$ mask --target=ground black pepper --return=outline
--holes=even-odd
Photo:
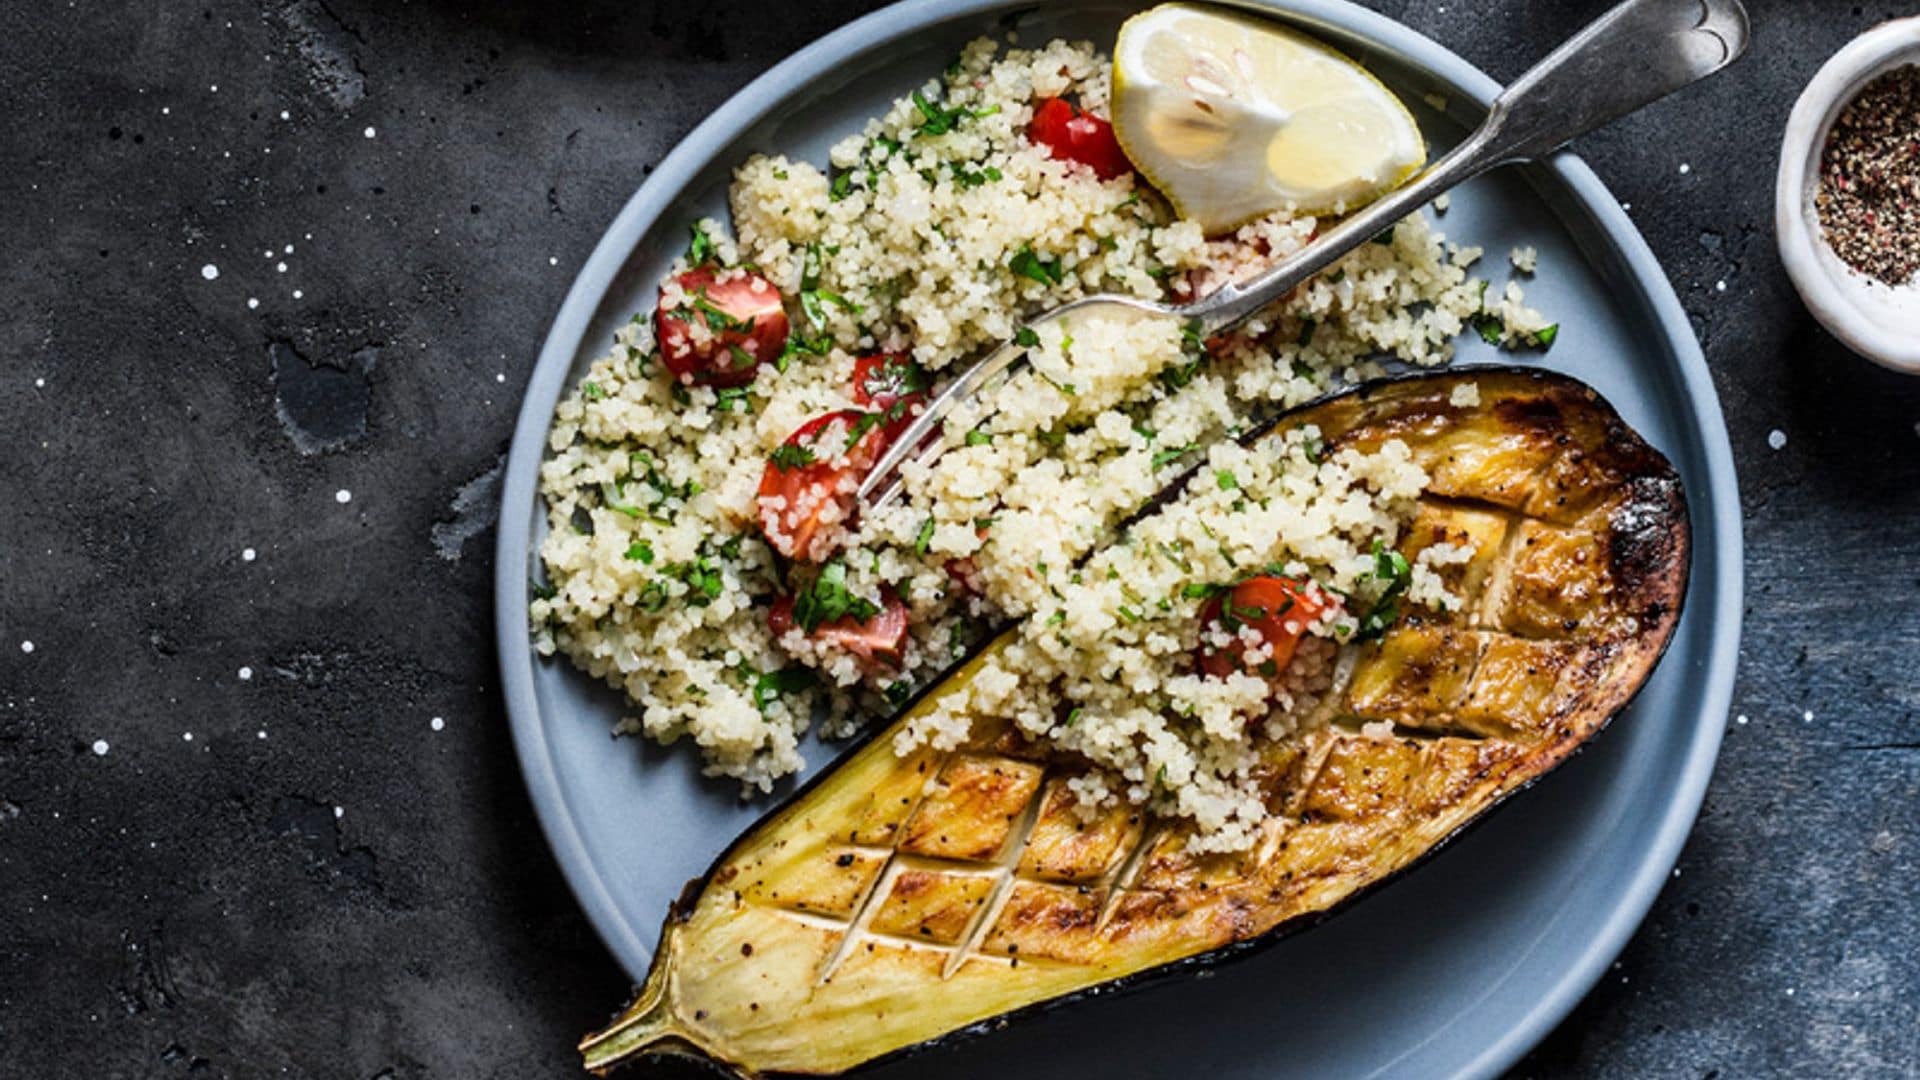
[[[1891,285],[1905,285],[1920,272],[1920,66],[1907,65],[1876,77],[1846,106],[1836,120],[1824,148],[1815,206],[1828,242],[1835,254],[1854,269]]]

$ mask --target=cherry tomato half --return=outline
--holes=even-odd
[[[833,554],[841,530],[836,527],[853,516],[857,486],[881,455],[888,441],[883,414],[847,408],[815,417],[792,434],[767,462],[758,491],[758,515],[768,543],[788,558],[821,563]]]
[[[840,647],[868,661],[891,665],[899,660],[907,634],[910,616],[906,605],[891,589],[882,589],[882,606],[876,614],[862,621],[849,616],[818,625],[808,636],[814,640]],[[783,637],[794,625],[792,596],[781,596],[774,601],[768,613],[768,625],[776,638]]]
[[[1209,632],[1223,628],[1236,635],[1232,643],[1217,649],[1205,643],[1199,649],[1198,666],[1208,675],[1219,679],[1239,670],[1276,680],[1289,664],[1308,626],[1333,606],[1331,599],[1317,588],[1279,576],[1257,576],[1235,585],[1226,595],[1211,598],[1201,610],[1202,626]],[[1258,646],[1245,641],[1244,628],[1251,628],[1259,639]],[[1246,655],[1263,647],[1268,656]]]
[[[856,359],[853,374],[852,398],[857,405],[886,414],[885,425],[890,440],[910,425],[927,398],[931,380],[924,368],[905,356],[890,354],[872,354]]]
[[[760,364],[777,358],[787,341],[789,325],[778,290],[762,275],[749,271],[698,269],[676,276],[677,295],[671,303],[664,285],[655,315],[656,337],[665,366],[679,380],[725,388],[752,383]]]
[[[1045,98],[1038,103],[1026,133],[1028,140],[1046,148],[1055,159],[1074,161],[1090,167],[1100,179],[1109,180],[1132,171],[1132,167],[1114,135],[1111,124],[1106,120],[1083,111],[1061,98]]]

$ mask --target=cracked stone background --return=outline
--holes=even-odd
[[[488,562],[509,425],[549,317],[614,211],[678,138],[752,76],[873,4],[303,0],[157,4],[101,1],[0,5],[0,296],[0,1074],[9,1077],[568,1077],[572,1042],[628,990],[575,907],[540,838],[516,772],[494,676]],[[1741,470],[1750,593],[1736,711],[1702,817],[1665,892],[1610,974],[1516,1076],[1920,1076],[1920,874],[1913,821],[1919,801],[1920,386],[1847,355],[1798,306],[1771,245],[1771,187],[1779,130],[1803,81],[1852,34],[1912,5],[1753,0],[1755,51],[1728,74],[1581,143],[1652,243],[1706,346]],[[1375,5],[1507,78],[1606,4],[1380,0]]]

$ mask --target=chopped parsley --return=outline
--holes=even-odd
[[[637,540],[629,546],[625,554],[626,558],[651,565],[654,561],[655,554],[650,540],[643,538]]]
[[[1040,341],[1038,334],[1029,326],[1022,326],[1013,339],[1015,344],[1024,348],[1031,348],[1039,345]]]
[[[879,613],[879,606],[852,593],[847,586],[847,570],[843,561],[836,559],[824,565],[811,584],[796,596],[793,607],[793,620],[804,632],[811,633],[822,624],[848,618],[863,621]]]
[[[989,116],[999,111],[998,105],[978,110],[960,106],[943,108],[933,103],[920,90],[915,90],[910,97],[923,118],[917,129],[918,134],[925,136],[941,136],[954,130],[963,119]]]
[[[1181,445],[1183,446],[1170,447],[1157,452],[1151,458],[1151,469],[1157,470],[1170,463],[1175,461],[1196,448],[1193,444]]]
[[[702,608],[721,596],[724,588],[724,576],[718,563],[702,554],[692,562],[670,564],[664,568],[666,573],[682,581],[689,588],[684,600],[691,606]]]
[[[965,445],[970,446],[990,445],[994,439],[991,433],[977,429],[968,432],[965,437]]]
[[[1057,259],[1047,259],[1036,253],[1029,244],[1023,244],[1009,261],[1008,268],[1014,273],[1046,285],[1059,285],[1065,276]]]
[[[687,262],[691,265],[697,267],[718,261],[714,243],[699,223],[695,223],[690,228],[691,238],[686,253]]]
[[[1239,489],[1239,483],[1236,476],[1232,471],[1218,468],[1215,472],[1215,479],[1219,490],[1225,491]]]
[[[826,320],[826,305],[831,305],[854,314],[860,314],[862,306],[836,293],[820,288],[823,260],[820,244],[815,243],[807,246],[803,255],[801,289],[799,297],[803,311],[810,323],[817,329],[824,328]]]
[[[955,181],[963,188],[970,189],[978,187],[986,183],[998,181],[1003,178],[1003,174],[997,167],[989,165],[976,171],[968,171],[964,163],[954,162],[949,166]]]
[[[780,697],[811,688],[817,683],[813,673],[805,668],[788,667],[771,672],[753,673],[752,694],[756,706],[765,714],[773,703]]]
[[[582,384],[582,393],[589,400],[601,400],[608,396],[606,391],[595,382],[587,381]]]
[[[794,357],[803,355],[826,356],[831,346],[831,339],[824,334],[811,338],[794,331],[789,336],[779,356],[775,359],[774,366],[777,372],[784,374],[788,369],[791,361]]]
[[[1376,540],[1372,550],[1375,562],[1373,577],[1384,583],[1384,587],[1360,621],[1354,635],[1353,641],[1366,641],[1384,636],[1386,630],[1399,618],[1399,600],[1411,585],[1411,567],[1405,556]]]
[[[885,413],[877,412],[863,412],[851,426],[845,446],[846,451],[851,452],[871,430],[880,425],[887,417]]]
[[[812,448],[798,443],[784,443],[773,452],[770,458],[771,462],[778,470],[785,472],[812,464],[818,459]]]
[[[935,530],[935,520],[930,515],[920,526],[914,545],[914,550],[917,556],[925,556],[928,552],[931,540]]]

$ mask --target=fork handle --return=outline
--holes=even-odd
[[[1485,120],[1467,139],[1402,186],[1361,209],[1293,255],[1251,279],[1225,286],[1176,312],[1184,319],[1199,320],[1202,333],[1209,336],[1233,327],[1280,298],[1440,194],[1499,164],[1544,156],[1572,140],[1726,67],[1743,53],[1749,40],[1749,19],[1739,0],[1625,0],[1575,35],[1516,80],[1496,100]]]

